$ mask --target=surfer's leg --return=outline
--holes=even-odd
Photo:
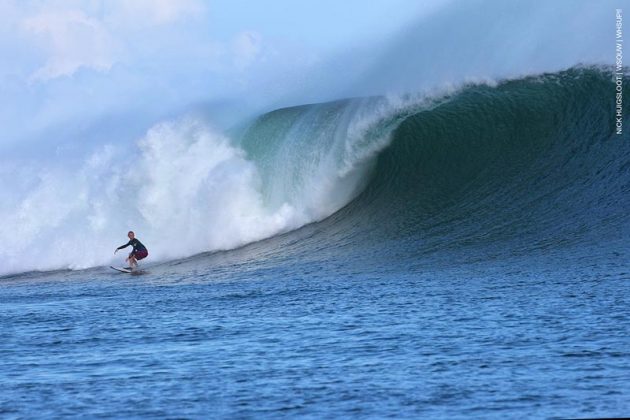
[[[129,258],[129,265],[133,268],[137,268],[137,262],[134,255],[132,253]]]
[[[128,256],[125,261],[126,262],[128,266],[127,268],[133,268],[136,263],[133,252],[131,252]]]

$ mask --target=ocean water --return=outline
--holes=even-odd
[[[145,195],[123,177],[104,185],[102,180],[118,169],[94,157],[86,164],[96,175],[84,185],[77,206],[61,206],[61,199],[44,193],[68,180],[65,173],[52,171],[25,196],[14,195],[14,226],[45,204],[54,223],[31,226],[15,244],[16,252],[3,251],[0,284],[0,415],[9,418],[71,416],[100,417],[354,418],[399,418],[612,417],[630,414],[630,319],[627,309],[630,303],[630,136],[614,133],[614,86],[609,69],[577,68],[491,84],[473,84],[432,97],[362,98],[276,110],[218,136],[188,121],[156,128],[141,143],[141,165],[152,166]],[[111,252],[127,231],[110,219],[105,197],[126,203],[121,209],[151,253],[138,276],[109,270]],[[86,267],[66,255],[82,241],[86,237]],[[193,186],[175,175],[184,167],[195,175]],[[76,220],[85,220],[82,234]]]

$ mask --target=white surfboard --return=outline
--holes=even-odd
[[[133,270],[123,267],[117,267],[111,266],[109,267],[119,272],[126,273],[132,275],[140,275],[147,274],[150,272],[137,268]]]
[[[129,269],[122,267],[117,267],[111,266],[109,267],[120,272],[127,273],[133,273],[133,271]]]

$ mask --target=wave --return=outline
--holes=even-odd
[[[206,251],[229,249],[318,222],[319,240],[331,247],[360,248],[395,243],[409,255],[454,249],[498,247],[526,253],[535,249],[612,241],[624,246],[629,228],[626,215],[630,186],[630,149],[627,134],[615,136],[613,82],[608,69],[574,68],[566,71],[494,83],[469,85],[437,95],[359,98],[282,109],[262,115],[228,136],[193,118],[158,124],[131,150],[105,144],[82,163],[57,165],[28,162],[4,164],[0,176],[9,188],[2,190],[0,239],[11,246],[0,251],[0,273],[67,268],[82,268],[110,263],[113,248],[123,243],[126,231],[132,228],[149,247],[154,260],[174,259]]]
[[[601,246],[616,252],[627,251],[630,228],[627,213],[630,203],[630,137],[627,128],[621,136],[616,134],[614,100],[615,88],[610,70],[598,68],[574,68],[566,71],[505,81],[495,85],[473,85],[442,99],[440,105],[428,110],[420,110],[404,120],[393,134],[390,146],[380,154],[372,180],[362,195],[349,206],[340,217],[355,221],[355,228],[364,234],[360,240],[375,242],[397,239],[402,252],[412,256],[449,250],[474,250],[488,254],[521,254],[573,246],[589,252]]]

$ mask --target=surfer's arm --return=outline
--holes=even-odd
[[[125,248],[129,246],[130,246],[132,241],[130,240],[128,243],[117,248],[116,249],[114,253],[115,255],[117,251]]]

